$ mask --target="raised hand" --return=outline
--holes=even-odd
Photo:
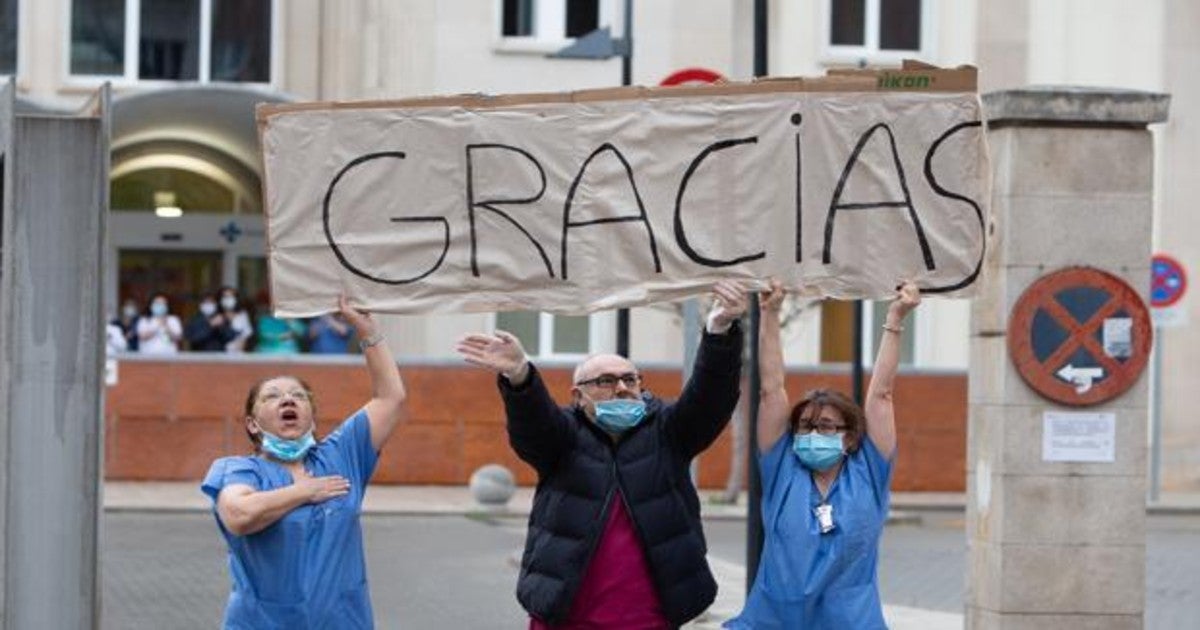
[[[764,312],[777,312],[779,311],[786,296],[786,291],[778,280],[772,278],[770,281],[770,290],[767,292],[760,292],[758,297],[760,310]]]
[[[527,356],[519,340],[509,333],[497,330],[494,335],[478,333],[468,335],[460,339],[456,345],[456,351],[464,360],[473,365],[497,371],[516,383],[522,382],[527,369]]]
[[[917,286],[911,282],[906,282],[896,291],[896,296],[889,306],[889,323],[897,325],[914,309],[920,304],[921,300],[920,292]]]
[[[714,284],[713,289],[714,301],[708,319],[710,331],[719,332],[726,330],[745,313],[748,307],[748,300],[744,287],[736,281],[728,280],[722,280]]]
[[[352,307],[345,296],[341,294],[338,301],[339,310],[342,317],[354,328],[359,339],[366,340],[374,338],[378,333],[376,322],[369,312],[359,310]]]
[[[340,475],[320,476],[322,477],[298,476],[294,481],[294,485],[306,495],[308,503],[319,503],[334,498],[345,495],[349,492],[350,484],[348,479]]]

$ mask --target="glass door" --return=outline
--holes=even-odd
[[[201,297],[220,288],[222,276],[222,253],[218,251],[192,251],[123,249],[118,252],[118,286],[120,302],[132,298],[141,310],[145,308],[150,297],[156,293],[164,293],[168,298],[171,312],[183,321],[195,313]]]

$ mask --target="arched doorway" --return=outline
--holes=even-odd
[[[151,295],[164,292],[170,299],[172,312],[184,318],[192,315],[201,296],[224,285],[236,286],[250,300],[266,298],[267,284],[265,227],[262,215],[258,144],[254,110],[256,103],[292,100],[277,93],[231,86],[174,88],[127,96],[114,101],[110,186],[110,263],[106,274],[108,306],[113,313],[127,299],[143,307]]]

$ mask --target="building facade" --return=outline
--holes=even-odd
[[[0,77],[14,77],[24,108],[49,111],[75,108],[103,81],[114,86],[111,188],[111,249],[105,291],[113,312],[127,299],[143,306],[152,293],[167,293],[175,313],[188,317],[204,292],[229,284],[264,308],[269,300],[261,196],[262,173],[253,108],[259,102],[378,100],[438,94],[549,92],[620,85],[622,59],[563,59],[547,57],[599,27],[622,35],[628,18],[617,0],[0,0]],[[767,68],[774,75],[820,75],[833,68],[894,66],[907,57],[941,65],[979,65],[982,91],[1048,83],[1133,88],[1172,93],[1171,121],[1160,128],[1156,244],[1194,270],[1200,260],[1195,221],[1186,208],[1200,184],[1190,173],[1200,165],[1200,80],[1200,9],[1187,0],[1142,2],[1061,0],[988,3],[977,0],[770,0]],[[750,0],[643,0],[632,3],[632,84],[653,85],[682,68],[703,67],[738,81],[752,77],[753,4]],[[406,361],[445,361],[462,332],[499,327],[517,331],[533,354],[559,362],[616,348],[615,317],[611,312],[575,317],[530,313],[386,317],[389,342]],[[1200,334],[1187,326],[1164,331],[1162,397],[1164,482],[1168,488],[1200,488],[1200,433],[1187,416],[1187,368],[1200,358]],[[906,331],[903,361],[916,370],[966,372],[970,309],[961,300],[929,300]],[[803,309],[786,329],[788,361],[793,365],[842,364],[851,360],[852,307],[831,302]],[[669,306],[633,309],[630,348],[640,363],[679,364],[684,351],[680,310]],[[884,305],[868,304],[863,324],[869,363]],[[1193,321],[1195,300],[1184,301]]]

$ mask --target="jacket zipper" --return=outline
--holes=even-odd
[[[589,547],[586,560],[583,566],[583,572],[572,589],[569,599],[570,605],[566,613],[569,616],[580,587],[587,573],[590,569],[590,565],[601,539],[605,532],[614,490],[610,488],[605,497],[599,521],[600,525],[599,531],[592,541]],[[616,471],[615,451],[612,463],[612,472],[614,480],[617,480]],[[615,482],[614,487],[618,486],[620,482]]]
[[[628,517],[637,537],[641,552],[651,579],[651,584],[655,590],[655,594],[659,605],[659,611],[666,619],[666,612],[663,607],[658,585],[658,577],[655,566],[650,557],[645,535],[624,492],[616,462],[616,455],[614,446],[613,469],[614,483]]]

